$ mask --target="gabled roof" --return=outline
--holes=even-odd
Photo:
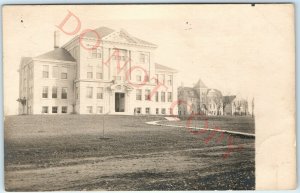
[[[224,104],[228,104],[232,103],[232,101],[237,97],[234,95],[230,96],[223,96],[223,102]]]
[[[207,86],[205,85],[201,79],[197,80],[199,81],[194,85],[194,88],[207,88]]]
[[[177,73],[175,72],[179,72],[178,71],[169,67],[156,63],[155,64],[155,69],[158,70],[167,71]]]
[[[138,38],[131,36],[131,38],[133,38],[135,42],[135,43],[140,44],[153,46],[157,46],[157,45],[152,43]]]
[[[188,87],[178,87],[179,94],[181,91],[183,95],[184,92],[186,95],[186,96],[191,97],[195,98],[194,97],[198,98],[199,96],[197,92],[194,88]]]
[[[207,93],[209,94],[210,93],[217,93],[221,98],[222,96],[222,92],[220,90],[216,89],[209,89]]]
[[[43,54],[36,57],[34,58],[41,59],[55,60],[68,61],[74,62],[76,61],[68,51],[63,48],[56,48],[53,50]]]
[[[87,37],[94,38],[98,38],[96,34],[95,33],[96,31],[100,38],[101,39],[106,36],[114,32],[115,30],[105,27],[100,27],[96,29],[93,30],[95,31],[90,31],[85,34],[84,36]]]
[[[93,30],[95,31],[90,31],[85,34],[84,37],[93,38],[98,38],[95,32],[97,33],[100,39],[102,39],[107,36],[115,32],[117,32],[116,31],[110,28],[106,27],[100,27],[96,29]],[[125,38],[127,38],[130,43],[136,44],[140,44],[152,46],[158,46],[154,44],[141,39],[135,37],[128,33],[126,30],[122,29],[120,31],[120,34],[126,36]]]
[[[30,61],[31,59],[31,57],[22,57],[21,59],[21,63],[26,63]]]

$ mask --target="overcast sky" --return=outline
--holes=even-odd
[[[4,12],[4,80],[5,114],[16,114],[19,83],[18,70],[21,56],[33,57],[53,49],[53,32],[58,29],[55,26],[60,24],[67,14],[68,10],[75,14],[81,21],[81,31],[87,28],[92,29],[103,26],[117,30],[123,27],[129,33],[141,39],[157,44],[155,55],[156,62],[179,70],[178,79],[187,86],[192,85],[200,78],[210,88],[220,89],[224,95],[228,94],[237,95],[250,99],[255,96],[256,84],[264,80],[264,74],[258,70],[264,67],[264,63],[276,62],[278,58],[266,57],[266,54],[273,54],[268,52],[272,46],[280,47],[283,42],[288,40],[284,38],[285,30],[291,23],[290,12],[282,11],[282,7],[257,5],[254,7],[250,5],[179,5],[171,6],[163,5],[155,7],[150,5],[120,6],[26,6],[5,7]],[[61,45],[73,37],[60,32]]]

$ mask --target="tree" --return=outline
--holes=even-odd
[[[216,95],[212,97],[212,101],[215,103],[217,111],[217,115],[220,115],[220,110],[223,104],[222,97],[221,95]]]
[[[19,98],[18,97],[17,102],[21,103],[22,107],[22,114],[25,114],[24,110],[26,105],[27,100],[24,96],[23,98]]]

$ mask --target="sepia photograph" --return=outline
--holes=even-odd
[[[130,5],[3,5],[3,55],[4,107],[4,163],[5,191],[130,191],[231,190],[281,189],[291,189],[296,187],[295,128],[295,50],[293,4],[138,4]]]

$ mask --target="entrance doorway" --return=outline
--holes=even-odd
[[[125,93],[115,93],[115,112],[125,112]]]

